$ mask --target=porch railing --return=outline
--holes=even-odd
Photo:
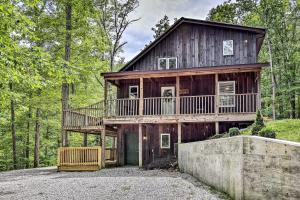
[[[226,100],[224,101],[229,102],[229,105],[219,106],[219,113],[255,113],[257,110],[257,104],[258,100],[257,99],[258,95],[255,93],[248,93],[250,94],[246,94],[226,95],[222,95],[218,96],[220,105],[222,102],[222,100]]]
[[[215,112],[215,95],[204,95],[202,96],[186,96],[180,97],[180,114],[211,114]]]
[[[102,101],[85,107],[77,108],[72,108],[63,111],[64,117],[64,127],[67,128],[79,128],[95,126],[100,126],[102,125],[102,121],[104,114],[104,102]]]
[[[119,99],[107,100],[107,116],[113,117],[115,116],[122,117],[131,116],[135,116],[139,114],[139,99],[135,99],[128,98],[124,99]]]
[[[144,98],[144,115],[174,115],[176,111],[176,97],[153,97],[149,98]]]
[[[61,169],[76,170],[81,170],[90,169],[92,168],[87,168],[88,166],[91,167],[95,167],[95,169],[100,169],[101,167],[101,147],[60,147],[58,150],[58,157],[57,164],[60,170]]]

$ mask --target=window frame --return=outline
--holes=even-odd
[[[128,92],[129,96],[129,99],[138,99],[139,97],[139,86],[137,85],[130,85],[129,88],[129,94]],[[137,90],[137,97],[135,98],[131,97],[131,88],[136,88]]]
[[[231,107],[235,107],[236,105],[235,97],[236,93],[236,87],[235,89],[236,84],[235,86],[236,82],[234,81],[218,81],[218,87],[219,103],[219,107],[226,108]],[[223,92],[221,94],[220,88],[220,84],[224,83],[222,84],[227,83],[232,83],[233,85],[233,93],[229,93]],[[228,96],[233,98],[232,104],[223,105],[221,104],[221,100],[220,96]]]
[[[222,47],[223,53],[222,51],[223,55],[224,56],[233,56],[234,54],[234,41],[231,39],[227,40],[223,40],[223,49]],[[232,41],[232,53],[230,54],[224,54],[224,47],[226,42],[229,42],[227,41]]]
[[[170,133],[161,133],[160,136],[160,148],[163,149],[170,149],[171,144],[171,140]],[[163,135],[164,136],[168,136],[168,146],[163,147],[162,142]]]
[[[160,60],[166,60],[166,68],[165,70],[168,70],[170,69],[170,61],[171,59],[175,59],[175,64],[176,62],[175,69],[179,68],[178,67],[178,61],[177,57],[161,57],[163,58],[158,58],[158,69],[160,70],[164,70],[164,69],[161,68],[160,64]]]

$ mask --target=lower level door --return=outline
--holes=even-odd
[[[130,165],[138,165],[139,163],[139,158],[138,139],[138,134],[131,133],[127,133],[126,135],[125,133],[125,164]]]

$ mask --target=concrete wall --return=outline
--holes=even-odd
[[[253,136],[238,136],[236,137],[226,138],[190,143],[180,144],[178,153],[179,155],[178,159],[180,170],[190,174],[202,181],[218,189],[227,193],[235,199],[300,199],[300,144],[298,143],[265,138]]]

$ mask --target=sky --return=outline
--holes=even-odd
[[[129,16],[132,18],[141,18],[140,20],[130,25],[124,33],[122,40],[128,42],[123,49],[122,57],[125,57],[125,62],[130,60],[141,51],[146,44],[153,40],[153,31],[150,29],[165,15],[167,15],[172,23],[174,18],[179,18],[183,17],[199,19],[205,19],[210,9],[225,1],[223,0],[140,0],[139,7]]]

